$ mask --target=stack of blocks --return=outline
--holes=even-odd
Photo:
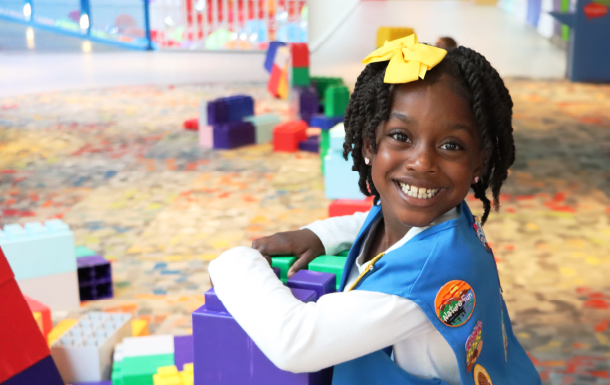
[[[174,366],[182,369],[187,363],[193,363],[193,336],[153,335],[155,336],[134,337],[125,338],[122,343],[118,344],[115,349],[112,381],[112,385],[154,385],[153,377],[161,367]]]
[[[80,307],[79,297],[77,271],[74,242],[74,236],[68,225],[59,219],[53,219],[44,223],[36,222],[26,223],[24,227],[19,224],[6,225],[0,232],[0,244],[13,271],[16,279],[23,293],[46,304],[53,310],[66,310]]]
[[[113,313],[91,312],[84,315],[51,346],[51,352],[65,383],[102,381],[110,379],[112,358],[114,348],[123,338],[131,336],[131,315],[124,313]]]
[[[51,355],[48,346],[33,317],[32,312],[15,279],[6,257],[0,247],[0,323],[1,327],[0,340],[0,382],[4,385],[28,385],[35,384],[64,385]]]
[[[343,145],[345,138],[345,132],[344,125],[341,123],[330,130],[330,145],[328,152],[324,158],[324,166],[325,194],[327,198],[332,200],[339,199],[353,199],[362,200],[366,198],[359,188],[359,173],[352,170],[353,162],[351,153],[347,161],[343,158]]]
[[[308,271],[314,272],[334,274],[336,277],[336,290],[339,290],[340,282],[343,272],[349,251],[348,249],[335,256],[328,256],[326,255],[320,256],[313,260],[307,267]],[[279,269],[279,277],[284,284],[288,283],[287,273],[297,259],[295,256],[277,256],[272,258],[272,267]],[[289,280],[292,280],[302,272],[300,271]]]
[[[254,102],[251,96],[243,95],[235,95],[233,96],[221,98],[207,102],[204,101],[200,106],[200,121],[205,113],[206,124],[199,123],[199,142],[202,147],[220,149],[231,149],[256,143],[254,124],[244,119],[250,116],[254,115]]]
[[[80,300],[83,301],[90,300],[107,299],[113,297],[113,289],[111,267],[110,262],[98,255],[77,258],[78,273]]]
[[[313,373],[292,373],[279,369],[265,356],[228,312],[211,288],[205,295],[205,304],[193,313],[193,330],[196,349],[194,358],[195,378],[195,385],[213,384],[218,385],[231,385],[235,384],[252,385],[262,384],[269,385],[330,385],[332,378],[332,367]],[[336,279],[332,274],[324,274],[304,271],[288,280],[287,284],[295,298],[305,302],[315,301],[321,296],[335,291]]]
[[[309,52],[307,43],[290,43],[290,52],[291,58],[290,62],[291,66],[291,86],[296,87],[305,87],[311,84],[309,69]]]

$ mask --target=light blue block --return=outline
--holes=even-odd
[[[337,151],[343,153],[343,145],[345,141],[345,132],[344,123],[340,123],[335,126],[329,131],[330,137],[330,151]]]
[[[273,130],[281,121],[279,115],[273,114],[263,114],[261,115],[257,115],[245,117],[243,120],[247,122],[251,122],[255,126],[256,138],[256,143],[258,144],[267,143],[272,141],[273,135]]]
[[[358,186],[359,176],[358,172],[352,171],[353,161],[350,153],[347,162],[343,159],[342,152],[334,151],[329,151],[324,159],[325,165],[325,172],[324,176],[325,184],[325,194],[328,199],[364,199],[366,198],[360,191]]]
[[[44,223],[36,222],[27,223],[24,227],[18,224],[7,225],[0,232],[0,245],[10,265],[17,280],[48,276],[77,270],[74,242],[74,236],[68,225],[59,219],[54,219]]]

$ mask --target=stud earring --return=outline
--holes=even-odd
[[[477,175],[474,179],[475,185],[477,182],[478,184],[479,178]]]
[[[365,160],[365,164],[368,165],[370,161],[369,160],[366,156],[364,159]]]

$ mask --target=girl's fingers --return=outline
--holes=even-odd
[[[283,239],[283,237],[277,235],[273,235],[273,236],[257,239],[252,242],[252,248],[258,251],[262,254],[267,256],[280,255],[291,255],[293,252],[290,247],[290,243]]]
[[[317,256],[310,250],[308,250],[300,256],[294,263],[289,270],[287,275],[289,279],[290,278],[299,271],[307,268],[309,263],[314,260]]]

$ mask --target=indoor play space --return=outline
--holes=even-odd
[[[208,266],[224,252],[276,233],[297,230],[315,221],[372,210],[373,199],[362,194],[350,155],[345,161],[346,111],[367,54],[414,33],[431,47],[443,36],[483,54],[500,75],[513,100],[512,123],[516,156],[499,196],[500,208],[489,215],[482,238],[498,270],[500,291],[510,318],[508,326],[502,317],[503,352],[496,361],[510,363],[511,351],[522,345],[544,385],[610,384],[610,38],[610,3],[605,0],[217,0],[64,0],[0,0],[0,384],[181,385],[340,385],[338,365],[321,371],[293,373],[279,368],[265,356],[212,288]],[[273,271],[295,298],[311,306],[323,296],[344,290],[343,273],[353,260],[350,245],[315,258],[292,278],[287,275],[297,255],[271,256]],[[484,358],[495,351],[487,319],[481,323],[487,349],[482,349],[481,324],[472,316],[458,356],[461,384],[515,384],[508,374],[498,376]],[[475,216],[482,217],[485,209],[471,189],[465,200]],[[404,384],[447,384],[439,380],[405,379]],[[483,289],[477,297],[483,307]]]

